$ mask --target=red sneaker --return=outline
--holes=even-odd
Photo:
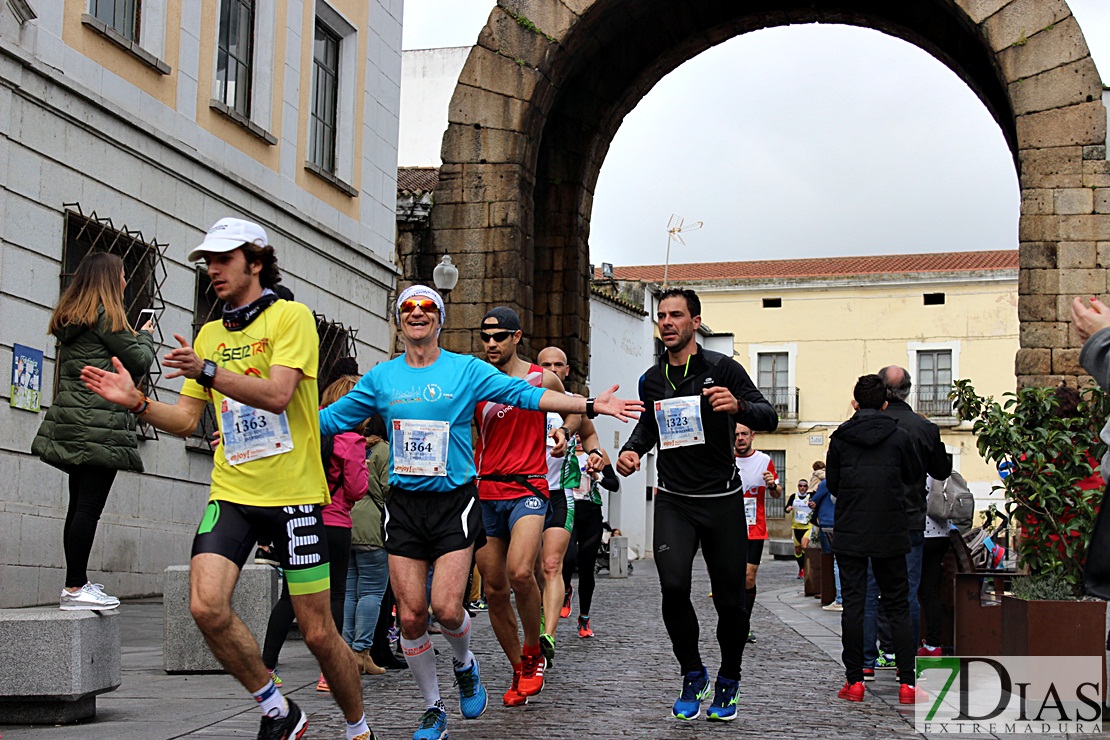
[[[875,670],[870,668],[862,669],[864,681],[871,681],[875,680]]]
[[[838,692],[838,698],[854,702],[862,702],[865,694],[865,687],[862,681],[848,684],[847,680],[844,685]]]
[[[591,627],[589,618],[585,618],[579,617],[578,622],[578,633],[580,638],[590,638],[594,637],[594,633]]]
[[[527,703],[528,698],[519,692],[519,684],[521,676],[521,665],[514,666],[513,680],[510,687],[505,693],[503,697],[503,703],[507,706],[520,706]]]
[[[573,593],[573,586],[566,588],[564,601],[560,611],[560,618],[564,619],[569,618],[571,611],[571,605]]]
[[[797,579],[801,580],[805,578],[805,572],[804,568],[798,570],[798,572]]]
[[[528,655],[522,657],[522,664],[518,688],[519,693],[526,697],[538,694],[544,687],[544,672],[546,665],[546,659],[541,655]]]
[[[941,657],[943,654],[941,647],[931,647],[924,644],[917,650],[917,656],[928,657]]]
[[[899,700],[900,704],[912,704],[924,702],[928,699],[927,693],[914,685],[906,684],[901,684],[899,691]]]

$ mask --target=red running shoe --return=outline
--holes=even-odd
[[[564,619],[569,618],[571,611],[571,604],[573,593],[573,586],[566,588],[564,601],[560,611],[560,618]]]
[[[520,706],[527,703],[528,698],[519,692],[519,686],[521,675],[521,665],[514,666],[514,671],[511,686],[505,693],[503,697],[503,703],[507,706]]]
[[[518,689],[519,693],[526,697],[538,694],[544,687],[544,673],[546,666],[546,659],[541,655],[528,655],[522,657],[522,663]]]
[[[805,572],[804,567],[803,569],[799,569],[797,577],[797,579],[802,580],[805,578]]]
[[[871,681],[875,680],[875,670],[871,668],[863,668],[863,677],[864,681]]]
[[[899,700],[900,704],[912,704],[924,702],[928,699],[927,693],[914,685],[906,684],[900,684],[899,695]]]
[[[852,683],[846,681],[844,685],[838,692],[838,698],[854,702],[862,702],[865,694],[865,687],[863,681]]]
[[[588,617],[587,618],[579,617],[578,622],[578,633],[580,638],[590,638],[594,637],[594,633],[590,625],[590,621]]]
[[[917,651],[917,656],[928,657],[941,657],[943,654],[941,647],[931,647],[923,643],[921,647]]]

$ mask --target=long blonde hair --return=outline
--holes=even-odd
[[[347,394],[358,382],[360,376],[347,374],[349,375],[342,375],[330,384],[324,391],[321,398],[321,408],[327,407]],[[365,428],[368,422],[364,421],[353,430],[360,434],[365,435]]]
[[[134,332],[127,319],[123,301],[123,293],[120,277],[124,269],[123,261],[118,255],[100,252],[87,255],[80,263],[72,280],[62,294],[50,320],[48,332],[56,336],[67,326],[96,327],[98,320],[99,308],[103,307],[108,330],[114,333],[125,329]]]

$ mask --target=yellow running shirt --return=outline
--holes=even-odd
[[[235,373],[267,379],[273,364],[298,369],[304,373],[283,415],[273,415],[241,404],[188,378],[181,391],[188,397],[214,402],[222,443],[215,449],[210,499],[266,507],[300,504],[325,504],[330,501],[320,451],[317,380],[319,341],[314,318],[305,305],[280,299],[260,313],[243,331],[228,331],[219,320],[204,324],[193,346],[199,358],[212,360],[220,367]]]

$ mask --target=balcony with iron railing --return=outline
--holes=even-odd
[[[775,409],[779,419],[779,428],[789,428],[796,427],[798,423],[799,399],[799,390],[795,387],[766,387],[758,389]]]
[[[912,391],[908,402],[915,411],[929,418],[940,426],[954,425],[958,423],[952,402],[948,397],[951,387],[928,386]]]

